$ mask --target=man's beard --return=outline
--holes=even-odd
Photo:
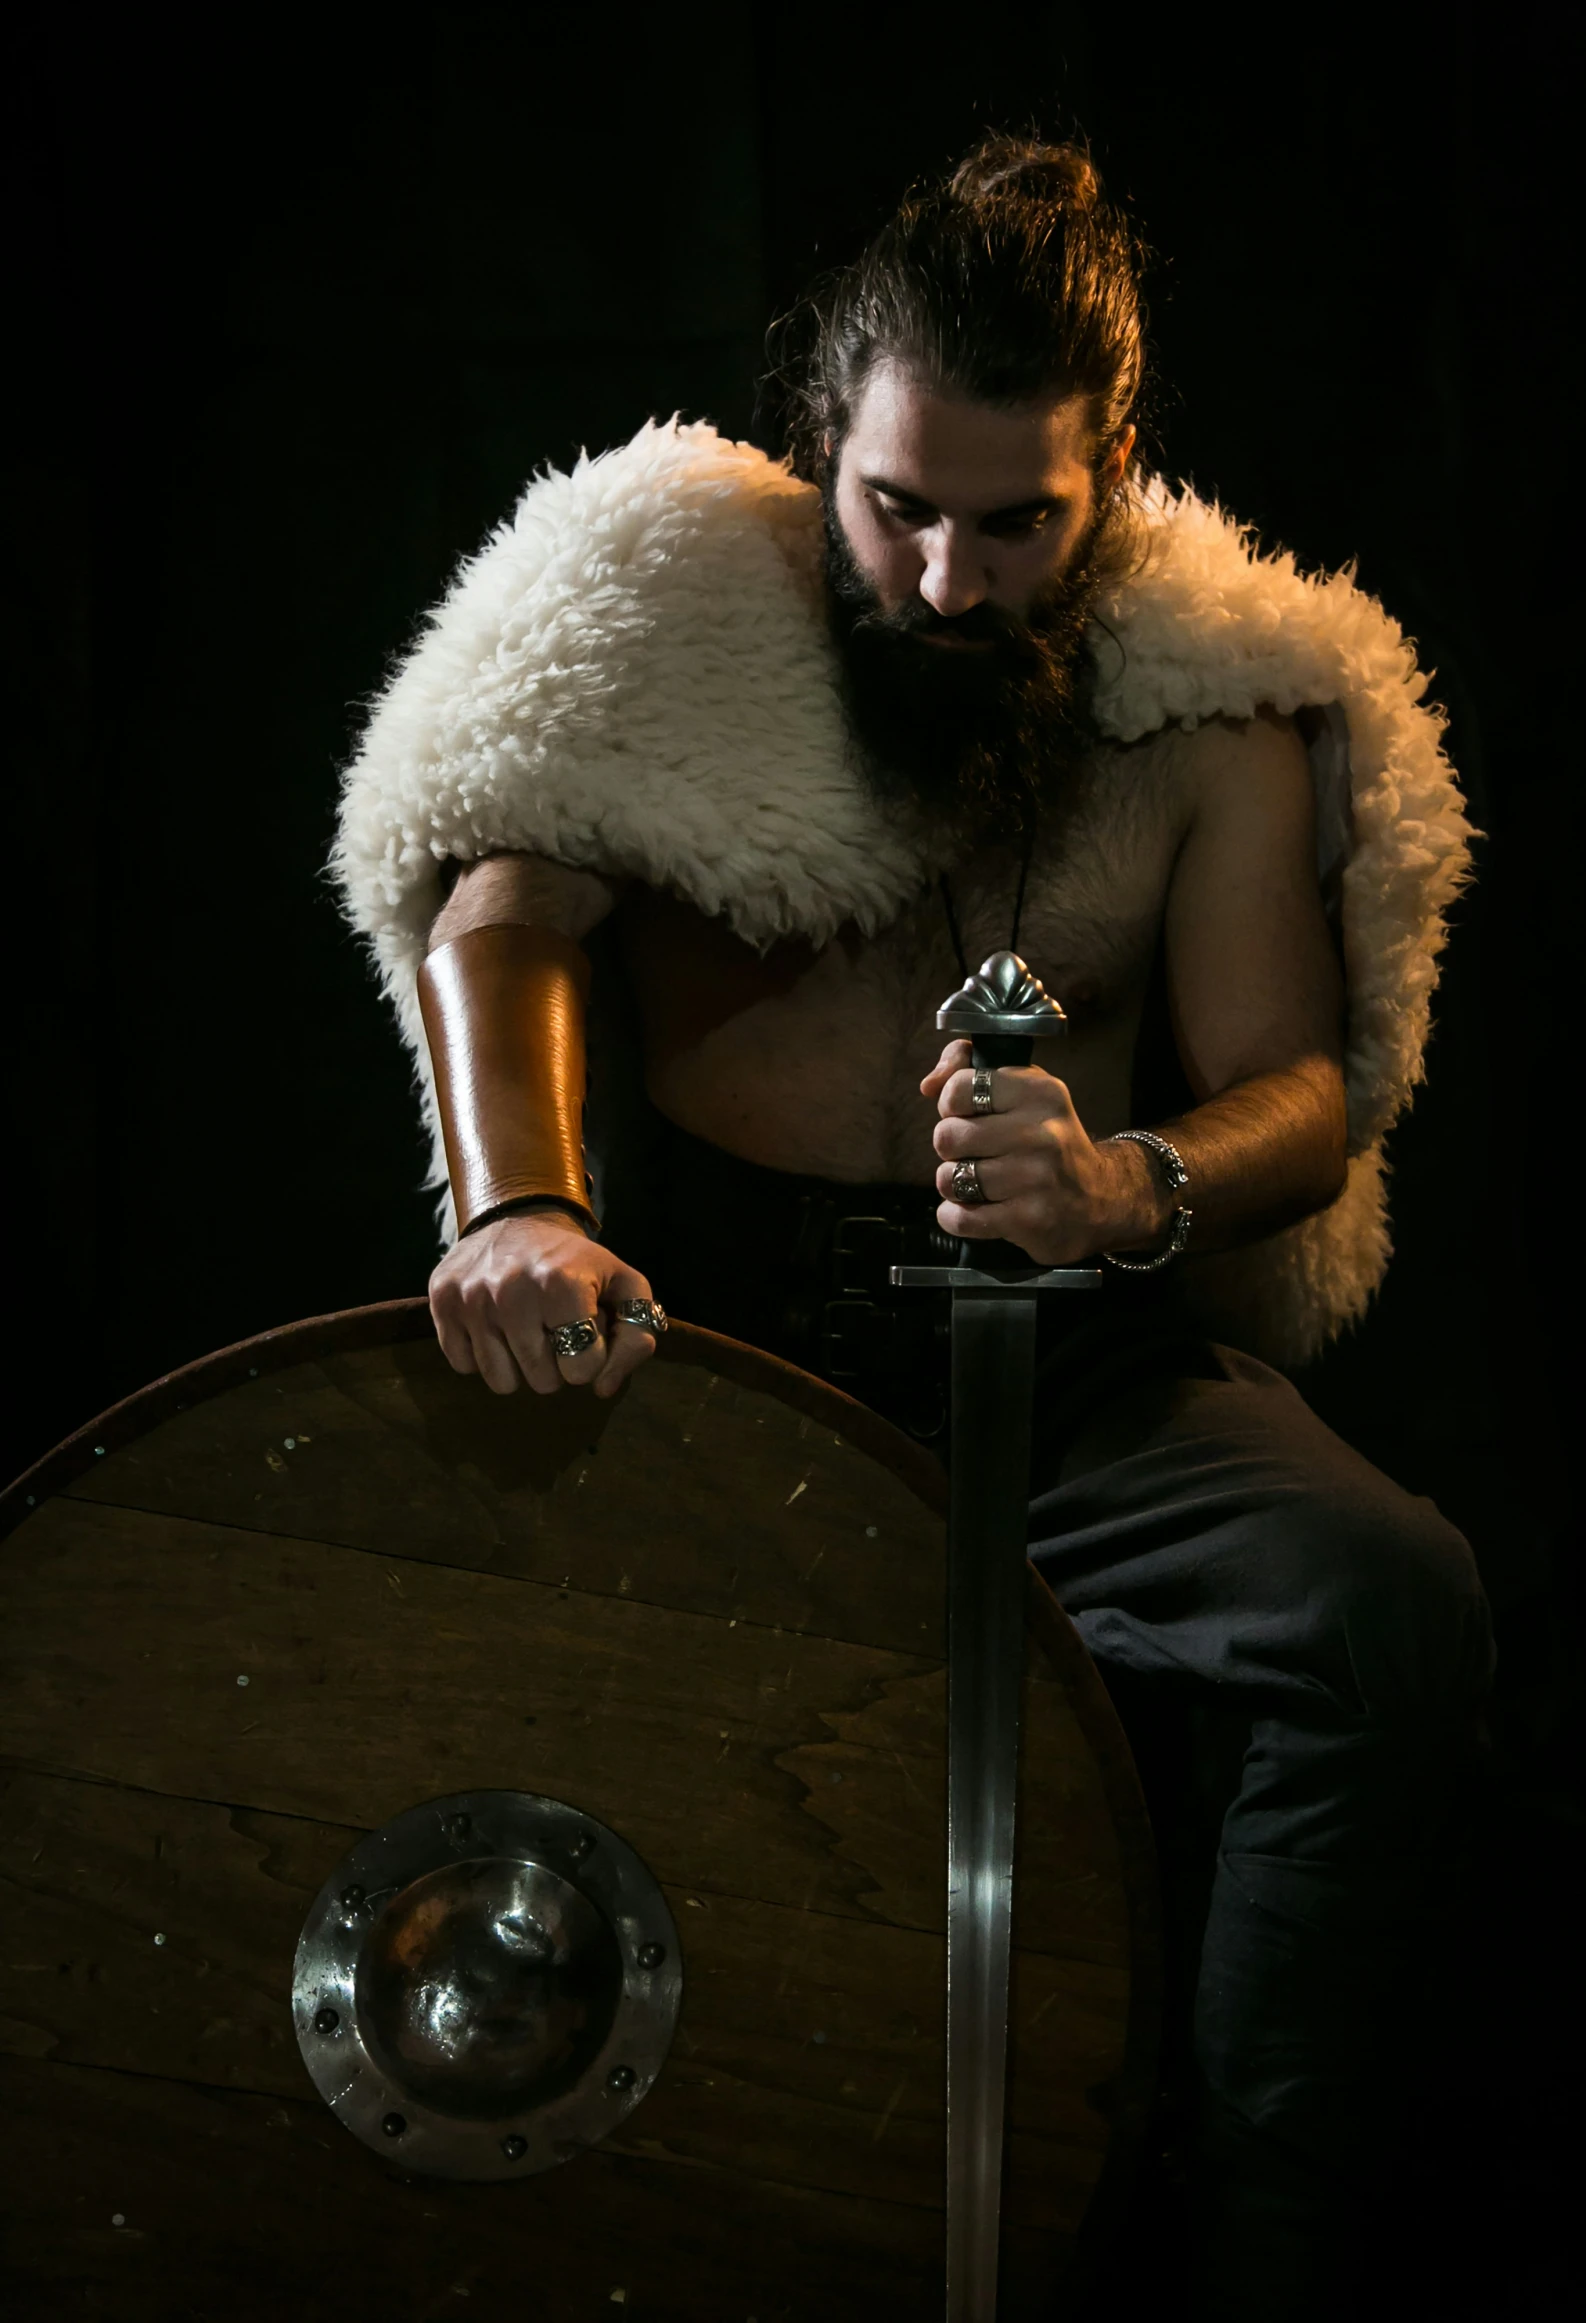
[[[880,799],[915,804],[973,841],[1020,840],[1069,791],[1093,737],[1087,710],[1091,671],[1084,640],[1090,611],[1111,567],[1104,511],[1062,573],[1041,592],[1022,617],[985,602],[958,616],[943,617],[917,595],[889,613],[853,555],[828,487],[825,497],[826,564],[844,704],[868,783]],[[934,644],[936,636],[961,637],[965,646]]]

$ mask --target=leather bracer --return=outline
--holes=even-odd
[[[554,930],[502,923],[471,930],[432,951],[419,971],[418,992],[431,1059],[459,1234],[507,1204],[538,1197],[567,1206],[596,1231],[583,1158],[582,1117],[586,1080],[584,1012],[590,981],[590,965],[578,944]]]

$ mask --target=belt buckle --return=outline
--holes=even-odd
[[[892,1220],[878,1214],[849,1214],[833,1219],[829,1264],[830,1295],[823,1304],[821,1340],[822,1367],[829,1379],[853,1382],[865,1379],[875,1368],[873,1337],[867,1358],[865,1318],[873,1317],[882,1306],[876,1295],[889,1285],[889,1269],[901,1256],[901,1233]]]
[[[903,1261],[903,1230],[899,1222],[880,1215],[856,1214],[835,1219],[831,1246],[832,1290],[839,1299],[861,1298],[874,1305],[874,1292],[890,1287],[890,1267]]]
[[[833,1382],[858,1380],[865,1375],[858,1317],[876,1312],[874,1302],[863,1297],[839,1298],[826,1301],[821,1311],[820,1360],[823,1374]],[[840,1319],[845,1316],[856,1318],[853,1327],[845,1330]]]

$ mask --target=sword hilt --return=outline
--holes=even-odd
[[[1066,1031],[1067,1019],[1061,1007],[1019,955],[1007,950],[992,954],[937,1011],[937,1030],[971,1041],[973,1065],[978,1070],[1027,1066],[1032,1060],[1035,1042],[1052,1038]],[[975,1245],[960,1239],[959,1267],[1027,1264],[1022,1255],[1006,1242]]]
[[[992,954],[936,1012],[937,1030],[970,1041],[976,1070],[1029,1065],[1036,1043],[1064,1033],[1068,1021],[1059,1003],[1016,953],[1005,951]],[[1100,1288],[1104,1274],[1097,1264],[1045,1269],[1008,1242],[959,1239],[956,1263],[950,1267],[892,1266],[889,1279],[893,1287],[981,1292],[1001,1288],[1011,1295],[1028,1296],[1043,1290]]]

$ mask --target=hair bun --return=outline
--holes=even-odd
[[[950,182],[951,195],[970,206],[1001,196],[1037,200],[1077,213],[1090,212],[1101,199],[1100,180],[1088,157],[1076,145],[1043,145],[1033,141],[1000,135],[986,138],[956,169]]]

